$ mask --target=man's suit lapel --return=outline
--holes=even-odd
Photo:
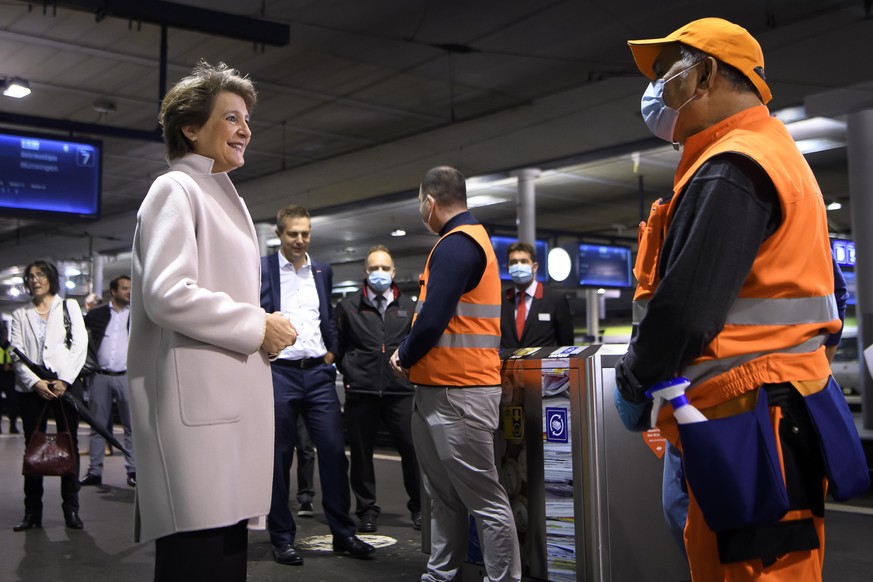
[[[269,271],[270,282],[273,306],[273,311],[281,311],[281,294],[279,270],[278,252],[268,257]]]

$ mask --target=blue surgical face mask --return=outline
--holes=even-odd
[[[654,135],[670,143],[674,143],[674,134],[680,111],[696,97],[696,93],[677,109],[667,106],[663,96],[665,84],[705,61],[701,61],[665,80],[660,79],[649,84],[641,100],[641,112],[647,126]]]
[[[533,275],[532,265],[524,263],[517,263],[510,266],[508,270],[511,278],[517,284],[522,285],[530,282]]]
[[[368,276],[368,283],[371,288],[378,293],[382,293],[390,287],[392,280],[390,273],[380,270],[372,271]]]

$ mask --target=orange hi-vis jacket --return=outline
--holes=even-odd
[[[634,271],[640,283],[634,298],[635,322],[644,316],[647,301],[658,287],[658,255],[683,190],[702,164],[716,155],[729,152],[742,154],[757,162],[774,183],[780,202],[782,223],[763,244],[720,332],[694,361],[679,373],[693,382],[687,397],[701,411],[754,390],[763,383],[822,380],[831,374],[823,345],[827,335],[839,331],[841,325],[834,296],[833,272],[823,198],[811,170],[782,123],[771,116],[764,105],[745,110],[691,137],[686,143],[674,182],[673,196],[668,204],[654,203],[649,222],[640,224],[640,247]],[[658,422],[658,427],[673,429],[670,408],[663,410]],[[666,430],[667,438],[675,436],[675,430]]]
[[[485,228],[478,225],[460,225],[447,233],[435,244],[434,249],[447,235],[460,232],[469,237],[483,249],[486,257],[485,271],[477,287],[461,296],[455,312],[438,343],[410,368],[410,381],[416,385],[468,387],[500,385],[500,363],[499,354],[500,336],[501,290],[497,260]],[[426,304],[427,285],[430,274],[430,254],[420,281],[421,289],[413,321],[413,328],[420,311]]]

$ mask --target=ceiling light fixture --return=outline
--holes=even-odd
[[[30,94],[31,90],[27,81],[19,78],[7,78],[3,80],[3,95],[15,98],[21,98]]]

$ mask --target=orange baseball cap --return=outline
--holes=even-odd
[[[639,70],[649,79],[654,80],[653,63],[665,44],[680,42],[704,52],[734,67],[744,74],[758,90],[765,105],[771,100],[772,94],[764,78],[764,59],[762,50],[758,42],[751,36],[747,30],[731,22],[718,18],[703,18],[687,24],[663,38],[627,41]]]

